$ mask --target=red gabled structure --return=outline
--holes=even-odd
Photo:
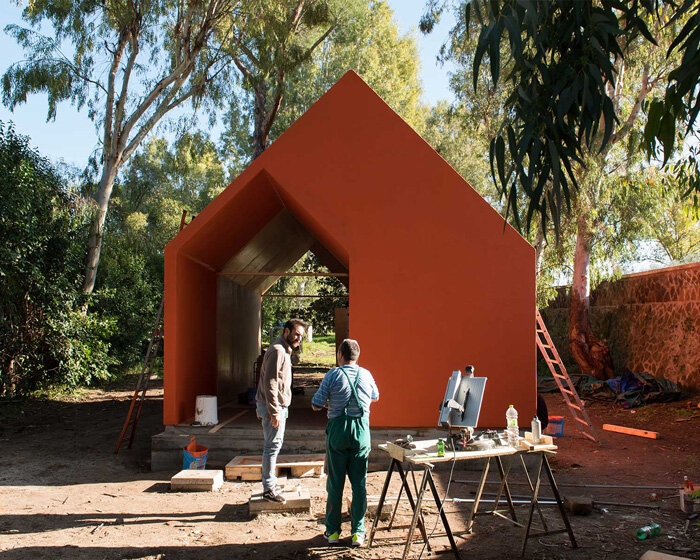
[[[477,375],[488,376],[480,426],[503,426],[507,404],[515,404],[524,426],[536,411],[535,284],[535,249],[512,228],[424,141],[353,72],[348,72],[165,248],[165,313],[164,424],[175,424],[192,416],[197,394],[218,394],[220,404],[250,385],[250,373],[260,345],[260,297],[279,277],[243,276],[235,273],[266,271],[283,273],[310,248],[333,272],[349,272],[349,331],[362,347],[361,364],[374,372],[382,397],[372,410],[373,426],[435,426],[446,382],[452,371],[473,363]]]

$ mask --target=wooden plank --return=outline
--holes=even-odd
[[[637,429],[607,424],[603,424],[603,430],[635,436],[648,438],[653,439],[659,439],[660,435],[658,432]]]
[[[378,447],[385,449],[390,456],[400,461],[404,461],[406,457],[407,452],[413,451],[406,449],[391,442],[386,442],[386,444],[381,445]]]
[[[290,469],[290,478],[296,478],[320,476],[316,469],[319,467],[301,466],[291,466]]]
[[[642,555],[639,560],[690,560],[689,558],[676,556],[651,550],[649,550]]]
[[[226,425],[230,423],[247,413],[250,409],[245,410],[241,411],[230,418],[223,422],[218,424],[209,430],[209,434],[215,433],[219,430]]]
[[[281,503],[269,502],[263,499],[261,493],[253,494],[249,501],[249,511],[250,515],[256,515],[262,513],[279,513],[310,512],[311,508],[311,501],[308,489],[296,489],[295,490],[282,492],[287,502],[283,504]]]
[[[223,470],[197,470],[191,469],[189,470],[182,470],[171,478],[171,490],[180,491],[213,491],[222,487],[223,483]]]
[[[525,436],[524,440],[528,445],[530,447],[536,445],[554,445],[553,437],[548,435],[542,434],[540,438],[540,444],[534,444],[533,439],[532,432],[525,432]]]

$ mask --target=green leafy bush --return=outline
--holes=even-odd
[[[71,188],[49,162],[30,147],[27,138],[17,135],[12,127],[0,122],[0,395],[26,394],[54,383],[73,386],[108,377],[108,367],[113,361],[109,354],[108,338],[113,328],[113,323],[98,316],[84,315],[81,311],[82,302],[78,290],[83,269],[84,254],[90,219],[90,209],[83,199]]]

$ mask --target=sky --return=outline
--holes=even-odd
[[[81,169],[85,166],[91,153],[96,149],[98,139],[94,124],[88,117],[86,107],[79,112],[67,102],[59,104],[55,121],[46,122],[47,102],[45,95],[34,95],[12,112],[0,103],[0,120],[4,122],[13,121],[17,132],[30,137],[32,145],[38,148],[40,153],[53,161],[64,161]],[[451,14],[446,14],[440,23],[430,35],[424,37],[417,28],[426,0],[386,0],[395,12],[395,18],[401,34],[412,33],[418,42],[425,102],[432,105],[441,100],[452,100],[453,96],[449,89],[449,66],[444,66],[436,61],[436,56],[454,21]],[[22,58],[23,54],[13,38],[0,31],[0,72],[4,73],[10,64]],[[21,10],[13,3],[0,10],[0,30],[9,24],[22,24]]]

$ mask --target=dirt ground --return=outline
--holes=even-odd
[[[150,436],[161,431],[162,390],[152,391],[143,411],[134,449],[114,453],[114,446],[130,399],[130,390],[89,390],[79,399],[58,401],[0,402],[0,556],[4,560],[51,558],[106,559],[173,559],[306,558],[330,560],[345,558],[400,558],[405,530],[383,531],[372,550],[327,546],[323,539],[324,479],[303,479],[300,483],[311,491],[313,514],[247,516],[247,500],[258,484],[229,482],[217,493],[170,493],[168,481],[174,472],[149,472]],[[700,483],[700,415],[697,394],[677,403],[651,405],[631,412],[610,404],[590,403],[589,412],[601,438],[600,446],[572,435],[570,418],[564,423],[568,435],[556,440],[561,450],[551,462],[562,494],[591,496],[594,500],[659,505],[660,509],[607,506],[596,507],[592,515],[571,517],[578,548],[574,550],[565,534],[530,539],[524,557],[531,559],[636,559],[649,549],[688,558],[700,558],[700,523],[680,512],[677,490],[657,489],[659,502],[651,501],[652,485],[677,486],[686,475]],[[462,556],[483,559],[518,558],[523,531],[496,517],[479,516],[473,534],[464,534],[465,504],[448,503],[446,507]],[[658,441],[601,431],[603,422],[658,431],[662,436]],[[634,530],[653,521],[662,525],[662,535],[640,543],[634,537]],[[439,524],[430,543],[441,557],[450,557],[448,543]],[[368,495],[378,495],[386,473],[380,471],[368,475]],[[449,496],[469,498],[473,485],[452,482]],[[627,484],[631,489],[570,488],[563,484]],[[559,397],[548,396],[550,414],[565,414]],[[479,472],[460,469],[452,477],[458,480],[475,480]],[[441,495],[449,477],[449,470],[440,469],[435,473]],[[544,508],[550,526],[561,526],[554,507]],[[435,506],[427,509],[427,529],[436,527]],[[423,543],[415,542],[410,558],[419,557]],[[400,510],[396,524],[405,526],[410,518]],[[518,514],[524,517],[527,508],[517,507]],[[524,487],[515,485],[512,490],[516,495]],[[349,526],[344,524],[347,545]],[[424,551],[423,558],[436,556]]]

